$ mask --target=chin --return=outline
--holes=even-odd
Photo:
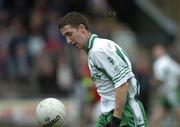
[[[83,49],[80,47],[75,47],[78,49]]]

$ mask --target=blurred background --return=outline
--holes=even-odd
[[[92,32],[97,34],[101,37],[112,39],[127,51],[134,67],[134,71],[141,85],[141,89],[140,98],[144,105],[149,119],[155,106],[157,98],[155,91],[156,87],[154,87],[152,81],[153,73],[152,68],[153,64],[152,47],[158,43],[168,46],[169,53],[175,61],[180,62],[180,35],[179,31],[180,27],[180,0],[0,0],[0,127],[37,127],[35,116],[35,109],[38,102],[47,97],[56,97],[63,101],[67,109],[69,127],[93,127],[96,119],[99,113],[99,97],[96,92],[96,89],[90,77],[86,59],[86,54],[77,50],[66,44],[65,40],[61,35],[58,29],[58,23],[62,16],[71,11],[77,11],[82,13],[87,16],[91,25]],[[163,117],[162,127],[176,127],[180,126],[177,122],[173,113]]]

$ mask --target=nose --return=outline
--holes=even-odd
[[[72,43],[72,39],[71,39],[68,37],[66,37],[66,39],[67,43],[71,44]]]

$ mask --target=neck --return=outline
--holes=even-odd
[[[91,34],[89,31],[87,34],[87,42],[89,38],[90,38]]]
[[[88,46],[88,42],[91,35],[91,32],[87,32],[86,41],[85,46],[85,51],[87,46]]]

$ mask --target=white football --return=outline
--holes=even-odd
[[[65,123],[65,107],[63,103],[59,100],[55,98],[47,98],[45,99],[38,103],[38,104],[36,108],[36,115],[37,121],[39,125],[39,126],[44,127],[63,127]]]

